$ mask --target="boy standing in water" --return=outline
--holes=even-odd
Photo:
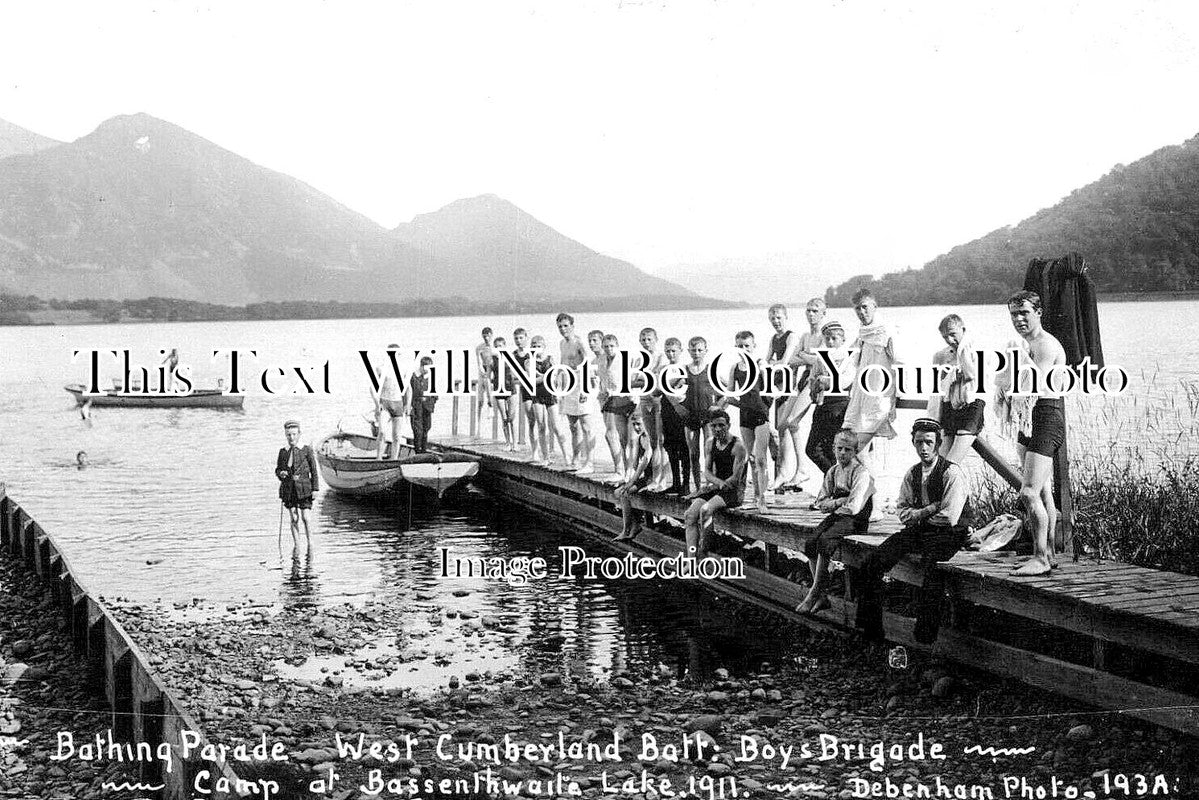
[[[287,446],[280,449],[277,458],[276,475],[280,482],[279,493],[282,504],[288,509],[290,516],[290,527],[294,542],[298,542],[299,525],[302,521],[305,537],[310,537],[309,511],[312,506],[314,493],[319,489],[318,466],[313,452],[308,445],[299,446],[300,424],[297,420],[288,420],[284,425]]]

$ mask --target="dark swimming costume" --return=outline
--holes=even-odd
[[[970,435],[978,435],[983,428],[984,420],[985,401],[980,399],[971,402],[960,408],[954,409],[948,401],[942,400],[940,414],[940,423],[945,433],[952,435],[964,432]]]
[[[686,395],[681,403],[688,413],[684,423],[687,428],[694,431],[702,429],[710,420],[710,411],[715,399],[715,391],[708,377],[708,370],[706,367],[696,374],[691,372],[690,368],[685,370],[686,382]]]
[[[752,429],[768,422],[769,416],[768,406],[760,393],[763,387],[763,379],[760,374],[754,386],[734,400],[740,409],[740,427]],[[748,374],[748,368],[743,365],[739,365],[733,369],[733,388],[738,389],[744,387]]]
[[[714,440],[712,444],[712,470],[715,475],[722,480],[727,480],[733,476],[735,461],[734,451],[738,438],[730,435],[728,445],[722,449]],[[727,507],[734,508],[742,504],[744,485],[744,474],[740,480],[734,482],[732,486],[716,489],[711,489],[701,494],[699,498],[707,500],[717,496],[722,497]]]
[[[786,351],[787,342],[793,331],[787,330],[772,336],[770,344],[770,360],[780,362]],[[786,389],[782,374],[776,374],[774,384],[776,390]],[[774,406],[780,406],[791,398],[787,395],[779,395],[774,398]],[[790,369],[794,372],[794,368],[788,367]]]
[[[1065,441],[1064,405],[1062,398],[1039,398],[1033,407],[1032,414],[1032,436],[1026,436],[1022,433],[1018,435],[1017,441],[1029,451],[1052,457]]]
[[[549,390],[547,374],[549,370],[553,365],[552,360],[548,357],[540,361],[535,361],[535,371],[539,377],[537,381],[535,394],[533,398],[534,403],[546,406],[552,406],[557,403],[557,399]]]
[[[626,417],[631,416],[637,406],[631,397],[623,395],[614,395],[608,397],[604,402],[601,408],[601,412],[617,414]]]

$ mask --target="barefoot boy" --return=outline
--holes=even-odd
[[[685,514],[684,523],[688,553],[695,558],[701,558],[706,555],[710,538],[714,530],[714,514],[722,508],[737,508],[743,500],[745,472],[748,455],[742,443],[734,436],[730,436],[730,425],[728,413],[720,409],[712,412],[710,422],[713,439],[703,476],[707,488],[692,495],[695,498]]]
[[[835,464],[834,437],[841,430],[849,400],[845,394],[833,396],[826,393],[833,387],[833,375],[824,359],[820,358],[813,370],[809,383],[809,392],[813,400],[814,410],[806,450],[807,457],[825,473]],[[828,358],[836,369],[839,389],[846,392],[854,381],[854,365],[845,346],[845,334],[840,322],[831,321],[821,327]]]
[[[560,313],[555,320],[562,339],[560,343],[560,363],[570,366],[576,375],[576,385],[568,394],[561,398],[561,409],[568,422],[572,447],[571,467],[585,474],[593,472],[591,461],[591,435],[589,417],[591,407],[588,394],[588,387],[583,386],[583,377],[579,368],[588,359],[588,350],[580,338],[574,331],[574,319],[570,314]]]
[[[480,421],[484,402],[491,408],[493,404],[491,374],[495,367],[495,353],[492,341],[493,330],[489,327],[484,327],[481,332],[482,342],[475,347],[477,373],[476,386],[476,429]]]
[[[662,437],[663,447],[668,458],[673,480],[673,491],[681,496],[689,494],[692,475],[685,430],[681,412],[682,400],[664,391],[661,406]],[[667,363],[662,366],[679,364],[682,352],[681,340],[671,337],[665,340],[664,349]],[[663,377],[659,372],[659,384]]]
[[[504,374],[503,387],[505,394],[501,397],[498,392],[501,388],[498,369],[493,369],[491,375],[491,387],[496,409],[499,415],[501,427],[505,442],[505,450],[510,452],[516,449],[514,425],[515,383],[511,370],[505,369]],[[493,342],[494,348],[497,352],[506,348],[507,344],[503,337],[496,337]]]
[[[836,434],[834,442],[835,463],[826,473],[813,508],[828,513],[805,545],[804,552],[808,559],[812,582],[809,592],[795,610],[801,614],[810,614],[828,607],[825,588],[828,576],[829,562],[839,548],[843,538],[848,535],[866,533],[873,507],[874,481],[867,468],[857,457],[857,442],[855,434],[849,430],[842,430]]]
[[[957,314],[949,314],[941,320],[939,331],[947,346],[934,355],[934,366],[947,366],[943,379],[948,381],[933,417],[938,419],[945,433],[940,454],[952,462],[961,465],[984,424],[985,400],[974,397],[977,385],[977,364],[974,346],[967,336],[963,321]]]
[[[741,331],[735,335],[735,345],[741,356],[723,380],[726,387],[733,391],[745,390],[739,397],[723,396],[717,403],[722,409],[730,402],[738,406],[742,441],[748,452],[754,480],[755,506],[758,511],[766,511],[766,502],[768,447],[770,435],[769,416],[769,405],[760,393],[764,389],[761,362],[753,357],[756,345],[753,333],[749,331]],[[758,376],[750,386],[751,373]],[[752,372],[746,361],[757,367]]]
[[[630,495],[645,489],[651,480],[650,467],[652,452],[649,441],[649,437],[640,414],[636,413],[629,419],[633,435],[630,449],[634,465],[627,480],[614,491],[621,508],[622,518],[622,533],[615,538],[616,542],[633,540],[642,528],[640,516],[632,507]]]
[[[280,449],[277,458],[276,475],[280,482],[279,493],[281,501],[290,513],[290,528],[294,542],[298,541],[299,527],[302,521],[305,537],[310,537],[309,511],[312,506],[314,493],[319,489],[318,466],[312,449],[308,445],[299,446],[299,439],[301,434],[300,423],[290,419],[284,425],[287,446]]]

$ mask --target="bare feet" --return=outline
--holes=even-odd
[[[1052,566],[1048,557],[1044,555],[1034,555],[1031,559],[1023,565],[1014,569],[1013,574],[1017,576],[1036,576],[1048,574],[1051,570]]]

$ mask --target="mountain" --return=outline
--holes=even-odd
[[[622,299],[642,308],[660,294],[705,299],[567,238],[495,195],[461,200],[391,231],[296,179],[255,164],[173,124],[142,114],[107,119],[92,133],[73,142],[0,159],[0,290],[62,300],[161,297],[233,305],[278,301],[404,303],[431,298],[461,297],[475,302]]]
[[[33,154],[0,160],[0,285],[25,293],[64,298],[115,298],[161,296],[226,303],[294,299],[402,299],[434,292],[440,286],[438,265],[429,256],[402,244],[382,227],[297,180],[259,166],[170,123],[140,114],[113,118],[79,140]]]
[[[1127,166],[1117,165],[1104,177],[1073,192],[1057,204],[1012,227],[1001,228],[941,255],[920,269],[888,274],[877,280],[861,275],[828,290],[826,300],[847,305],[849,296],[859,286],[868,285],[876,290],[882,303],[905,305],[1000,302],[1021,285],[1029,259],[1060,257],[1074,250],[1083,255],[1099,292],[1181,291],[1199,288],[1199,135],[1182,144],[1161,149]]]
[[[61,144],[58,141],[45,137],[4,120],[0,119],[0,159],[13,155],[21,155],[34,153]]]
[[[625,261],[605,256],[567,237],[502,198],[489,194],[455,201],[437,211],[416,216],[411,222],[399,225],[394,231],[398,239],[446,263],[454,280],[468,283],[453,285],[456,293],[487,297],[496,300],[524,299],[533,301],[561,297],[605,297],[659,295],[698,296],[694,293],[664,279],[652,277]]]

